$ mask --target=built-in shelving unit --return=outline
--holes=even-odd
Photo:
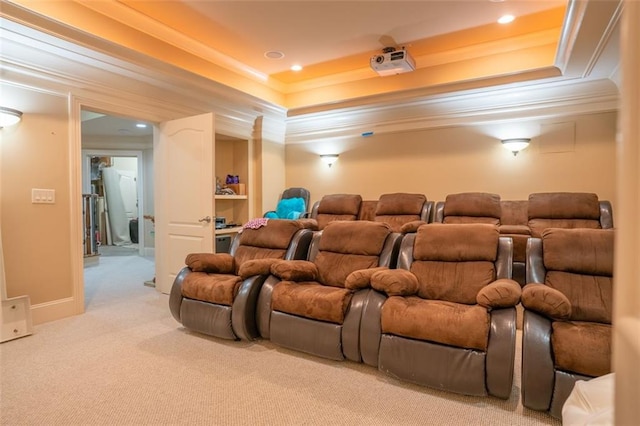
[[[239,232],[242,228],[241,226],[236,226],[238,227],[233,227],[220,229],[216,229],[215,231],[215,235],[224,235],[235,234]]]
[[[215,217],[224,217],[227,224],[237,224],[237,226],[214,230],[217,237],[230,236],[231,238],[241,230],[241,225],[247,222],[250,218],[250,199],[251,189],[249,184],[250,178],[251,145],[249,140],[228,136],[216,134],[215,149],[215,177],[224,185],[227,175],[238,176],[240,185],[244,193],[233,195],[227,195],[217,194],[213,197]]]
[[[244,200],[248,199],[248,196],[246,195],[215,195],[215,199],[222,200]]]

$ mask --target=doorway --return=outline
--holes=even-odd
[[[116,251],[122,253],[135,252],[140,255],[144,255],[145,235],[140,233],[141,224],[144,208],[144,191],[140,174],[142,161],[142,152],[136,151],[83,150],[83,199],[89,199],[84,212],[92,216],[92,220],[85,220],[85,234],[91,237],[90,243],[94,243],[96,250],[85,250],[85,253],[98,255]],[[89,245],[85,243],[86,249]]]
[[[142,121],[84,109],[81,109],[81,148],[84,245],[84,276],[85,306],[90,302],[96,283],[92,282],[95,273],[87,273],[88,269],[99,265],[102,275],[108,274],[104,267],[114,263],[111,257],[136,256],[155,262],[155,237],[153,203],[153,125]],[[152,273],[146,281],[140,282],[139,285],[154,286],[154,277]]]

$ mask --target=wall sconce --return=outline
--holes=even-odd
[[[2,128],[16,124],[20,121],[23,113],[17,110],[5,107],[0,107],[0,128]]]
[[[525,149],[529,146],[530,140],[529,138],[515,138],[511,139],[506,139],[501,141],[504,147],[513,153],[515,157],[521,150]]]
[[[338,158],[338,154],[328,154],[326,155],[320,155],[321,160],[330,167],[333,165]]]

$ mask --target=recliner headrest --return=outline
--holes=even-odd
[[[324,229],[320,240],[319,251],[328,251],[338,253],[363,255],[368,256],[378,256],[382,251],[387,237],[391,232],[391,228],[386,224],[381,222],[359,221],[332,221]]]
[[[543,260],[546,269],[588,275],[613,276],[614,260],[614,242],[615,232],[611,229],[606,230],[598,229],[571,229],[549,228],[542,233],[543,247]]]
[[[499,231],[497,226],[486,224],[449,224],[431,223],[418,228],[414,244],[413,256],[415,260],[430,261],[460,262],[469,261],[495,261],[497,257],[499,240]]]
[[[535,193],[529,195],[528,216],[529,219],[543,218],[552,219],[582,219],[599,220],[600,216],[600,209],[598,195],[591,193],[578,193],[559,192],[555,193]]]
[[[422,194],[396,193],[391,194],[384,194],[380,196],[376,208],[375,215],[420,215],[423,206],[426,201],[426,197]]]
[[[499,219],[501,216],[501,211],[500,196],[496,194],[486,193],[462,193],[458,194],[449,194],[446,198],[444,208],[444,216],[490,217]]]

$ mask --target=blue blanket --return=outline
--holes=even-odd
[[[300,198],[287,198],[279,201],[277,206],[275,212],[267,212],[265,217],[269,218],[290,219],[298,219],[305,211],[305,204],[304,199]]]

